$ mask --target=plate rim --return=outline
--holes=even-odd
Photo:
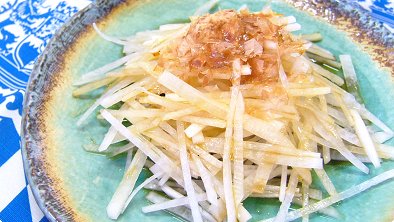
[[[48,96],[43,93],[49,90],[44,87],[51,88],[51,86],[46,85],[39,79],[42,78],[45,80],[51,75],[55,74],[55,72],[50,73],[42,71],[42,68],[49,68],[44,66],[46,60],[51,53],[59,54],[54,45],[62,39],[62,34],[72,28],[80,19],[84,18],[88,20],[89,24],[83,24],[84,28],[77,30],[77,36],[74,40],[83,35],[87,27],[93,23],[103,18],[107,15],[117,6],[128,0],[98,0],[91,3],[70,17],[67,22],[62,25],[54,34],[47,44],[35,63],[29,78],[23,101],[22,121],[20,135],[22,159],[24,172],[35,200],[40,209],[48,220],[52,222],[59,221],[69,221],[68,215],[55,214],[56,211],[62,212],[61,209],[56,209],[52,206],[46,204],[49,200],[43,196],[48,190],[38,187],[38,183],[41,178],[46,176],[38,175],[34,175],[33,170],[38,167],[42,167],[45,172],[44,166],[40,165],[41,163],[37,156],[38,154],[36,149],[41,149],[40,140],[35,141],[31,135],[40,138],[38,130],[35,132],[30,126],[30,124],[35,124],[37,113],[31,114],[32,109],[36,109],[35,102]],[[70,41],[68,47],[71,47],[75,41]],[[36,87],[43,90],[37,92]],[[68,49],[63,48],[65,53]],[[51,194],[49,198],[54,198]]]
[[[36,121],[39,114],[37,105],[47,97],[46,92],[51,89],[51,84],[46,83],[48,79],[51,79],[56,72],[47,69],[51,67],[45,65],[49,55],[61,53],[55,48],[58,42],[63,43],[62,34],[70,30],[81,19],[85,18],[92,23],[104,18],[107,15],[115,8],[128,0],[99,0],[92,3],[72,16],[62,27],[57,30],[36,62],[30,75],[23,103],[23,109],[21,131],[21,147],[23,164],[26,177],[32,191],[34,197],[39,207],[50,221],[68,221],[70,215],[64,214],[64,208],[60,205],[49,205],[54,201],[47,198],[54,198],[53,194],[47,194],[48,191],[55,191],[50,188],[49,190],[38,186],[40,180],[46,176],[40,174],[40,170],[45,171],[45,167],[40,160],[39,157],[41,147],[40,145],[41,131],[33,127],[39,125]],[[385,27],[374,20],[368,13],[368,12],[355,2],[348,2],[329,0],[324,2],[332,7],[343,7],[342,9],[347,12],[350,20],[354,21],[354,18],[361,18],[369,22],[362,23],[359,29],[370,30],[367,34],[367,38],[373,39],[374,44],[388,47],[390,44],[394,44],[394,33],[392,33]],[[312,0],[298,0],[294,1],[290,0],[281,0],[302,11],[306,7],[311,7],[310,4],[314,4]],[[76,34],[80,35],[84,33],[89,24],[82,24],[83,29],[79,29]],[[69,47],[76,41],[71,41],[67,47]],[[394,67],[392,67],[392,77],[394,74]],[[323,15],[317,15],[320,20]],[[63,48],[65,52],[69,48]],[[330,23],[337,28],[336,24]],[[127,2],[132,2],[136,0],[130,0]],[[58,213],[63,211],[63,215]],[[335,10],[340,11],[339,9],[333,8]],[[37,168],[41,169],[36,172]],[[345,33],[349,34],[345,29]],[[383,35],[385,38],[379,37]],[[59,207],[62,209],[55,209]],[[354,42],[362,44],[356,41]]]

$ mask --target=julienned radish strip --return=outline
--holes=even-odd
[[[333,195],[327,198],[297,210],[290,212],[286,218],[286,221],[291,221],[299,218],[306,215],[316,212],[338,202],[346,199],[356,195],[372,187],[394,178],[394,169],[380,174],[360,184],[346,190],[336,195]],[[274,218],[270,218],[261,222],[270,222],[274,221]]]
[[[202,218],[201,213],[199,209],[198,202],[195,189],[193,187],[191,177],[189,162],[186,144],[185,134],[184,130],[184,126],[182,122],[178,121],[177,122],[178,142],[180,159],[183,177],[184,179],[184,187],[186,191],[188,198],[187,197],[192,212],[193,220],[193,221],[198,222],[203,222]]]

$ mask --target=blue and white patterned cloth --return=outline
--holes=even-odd
[[[43,50],[46,44],[53,34],[55,30],[59,27],[76,12],[89,4],[91,0],[0,0],[0,222],[21,221],[48,221],[37,206],[24,174],[20,146],[20,132],[22,104],[24,94],[29,75],[37,58]],[[373,17],[385,23],[390,29],[394,31],[394,0],[359,0],[360,5],[370,11]]]
[[[23,96],[29,76],[35,61],[42,51],[49,40],[57,29],[75,13],[89,4],[90,0],[0,0],[0,222],[20,221],[22,222],[35,221],[47,221],[40,209],[38,208],[24,174],[20,146],[20,132]]]

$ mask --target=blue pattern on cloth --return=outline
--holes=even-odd
[[[372,17],[381,22],[390,30],[394,33],[394,0],[358,0],[358,2],[362,7],[370,12]]]
[[[57,29],[69,19],[75,13],[89,4],[92,0],[1,0],[0,3],[0,222],[19,221],[23,222],[31,221],[35,222],[42,221],[48,221],[38,207],[35,201],[28,184],[24,175],[20,149],[20,133],[22,106],[24,93],[30,73],[37,58],[45,47],[48,41]]]
[[[20,130],[23,97],[29,75],[36,60],[55,31],[60,26],[79,10],[89,4],[91,0],[0,0],[0,7],[0,222],[19,221],[47,221],[35,202],[29,186],[23,172],[20,149]],[[394,28],[394,0],[358,0],[359,4],[370,12],[373,17],[385,23],[387,28]]]

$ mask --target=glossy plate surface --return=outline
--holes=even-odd
[[[24,162],[29,182],[41,208],[49,219],[61,221],[111,221],[107,218],[105,208],[122,177],[124,166],[124,157],[115,160],[83,151],[83,146],[87,144],[99,144],[107,128],[106,124],[95,121],[95,116],[91,116],[88,123],[82,128],[76,128],[77,118],[95,101],[91,99],[76,99],[72,97],[73,83],[80,75],[122,57],[121,48],[100,38],[91,27],[91,22],[98,22],[101,30],[113,36],[129,36],[136,32],[156,28],[161,24],[187,22],[188,18],[203,1],[181,0],[148,0],[136,1],[130,0],[125,2],[115,1],[98,1],[98,6],[92,5],[75,15],[71,21],[58,32],[38,61],[32,74],[25,100],[22,136]],[[345,3],[305,0],[307,1],[273,1],[271,6],[274,10],[287,15],[294,15],[302,26],[304,31],[309,33],[318,31],[323,34],[324,40],[319,44],[331,50],[335,55],[344,54],[352,55],[361,86],[362,95],[369,109],[394,129],[394,84],[391,76],[394,72],[393,49],[394,41],[393,34],[372,22],[364,13]],[[344,217],[338,220],[315,214],[311,217],[311,221],[394,221],[394,181],[390,181],[335,206]],[[380,169],[372,169],[370,175],[364,175],[349,164],[337,162],[327,166],[327,170],[339,192],[386,170],[394,168],[394,161],[385,161]],[[142,214],[141,207],[149,203],[144,199],[145,191],[140,193],[118,221],[176,221],[172,215],[165,213]],[[274,216],[279,208],[279,202],[275,200],[264,200],[248,199],[245,203],[246,208],[253,214],[253,221]],[[220,8],[236,8],[246,3],[252,11],[260,10],[265,2],[260,0],[236,1],[223,1],[219,4]],[[143,175],[150,175],[146,170]],[[322,186],[316,182],[315,186]]]

